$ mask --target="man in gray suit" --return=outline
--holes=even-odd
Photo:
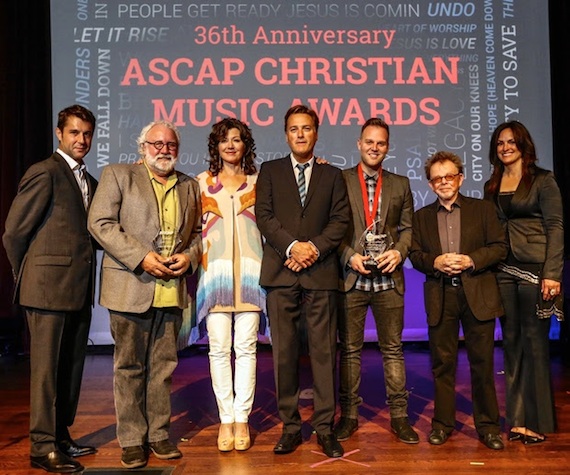
[[[340,285],[343,305],[339,320],[340,378],[339,397],[341,409],[341,419],[334,429],[338,440],[347,440],[358,427],[358,408],[363,399],[358,395],[361,379],[361,355],[364,342],[365,322],[368,308],[372,309],[376,325],[379,346],[382,354],[386,392],[391,418],[391,429],[402,442],[412,444],[420,442],[418,436],[408,422],[408,398],[402,341],[404,314],[404,279],[402,266],[411,243],[413,206],[413,201],[408,178],[394,174],[381,167],[389,149],[389,126],[381,118],[371,118],[362,126],[357,145],[362,159],[357,166],[343,171],[351,209],[351,223],[339,250],[342,278]],[[366,236],[386,236],[386,249],[379,248],[380,253],[373,257],[364,250],[362,237],[367,229]]]
[[[73,424],[78,404],[94,294],[95,244],[87,230],[87,207],[98,182],[85,171],[84,159],[91,147],[96,120],[92,112],[80,105],[73,105],[59,112],[55,131],[59,144],[52,156],[31,166],[22,179],[6,220],[3,241],[16,281],[14,300],[24,308],[30,333],[30,418],[31,466],[51,472],[71,473],[83,470],[83,466],[72,458],[96,453],[95,447],[79,446],[70,436],[68,428]]]
[[[494,378],[494,338],[495,318],[502,316],[504,312],[493,267],[506,257],[508,248],[504,232],[492,203],[464,196],[459,192],[463,179],[463,164],[458,155],[441,150],[427,160],[425,170],[430,187],[437,196],[437,200],[414,213],[410,260],[415,268],[426,275],[424,298],[428,322],[428,332],[435,389],[434,415],[428,440],[431,445],[444,445],[455,427],[455,384],[460,323],[463,330],[465,345],[470,366],[475,427],[482,442],[490,449],[501,450],[504,446],[500,436],[499,413]]]
[[[159,121],[145,126],[137,140],[143,164],[116,164],[107,166],[102,173],[98,192],[95,196],[89,214],[89,230],[105,250],[101,272],[100,304],[110,310],[111,332],[115,342],[114,359],[114,390],[118,440],[122,450],[121,464],[129,469],[147,465],[149,449],[158,459],[171,459],[181,457],[180,451],[169,439],[171,408],[170,398],[171,376],[177,364],[177,338],[181,327],[183,309],[189,304],[185,277],[196,270],[201,253],[201,238],[199,186],[194,179],[175,170],[180,140],[179,132],[171,122]]]

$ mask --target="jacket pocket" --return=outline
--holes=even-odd
[[[41,256],[34,257],[34,265],[45,266],[70,266],[72,262],[71,256],[46,255]]]

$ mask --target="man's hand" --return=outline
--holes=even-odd
[[[146,255],[141,263],[142,269],[151,275],[157,278],[164,280],[168,280],[176,276],[175,271],[169,268],[172,258],[164,258],[159,254],[155,252],[151,251]]]
[[[352,270],[361,274],[366,275],[371,273],[371,270],[367,269],[365,265],[371,258],[368,256],[366,256],[356,253],[350,257],[349,264]]]
[[[299,264],[294,260],[295,259],[289,258],[284,262],[284,266],[295,272],[299,272],[304,268]]]
[[[376,260],[377,266],[383,273],[392,273],[400,263],[402,261],[402,257],[399,251],[391,249],[380,254]]]
[[[434,268],[447,275],[456,275],[472,267],[473,267],[473,261],[468,255],[453,253],[446,253],[437,257],[434,262]]]
[[[179,253],[172,255],[169,259],[168,267],[175,274],[172,274],[176,277],[183,275],[189,268],[191,264],[189,255]]]
[[[308,242],[296,242],[291,249],[291,254],[290,258],[304,269],[310,266],[316,262],[318,257],[318,253],[317,250],[312,243]]]

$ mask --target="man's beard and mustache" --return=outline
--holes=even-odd
[[[171,174],[174,170],[177,162],[177,157],[175,157],[171,154],[159,154],[153,157],[147,154],[145,161],[148,167],[159,176],[167,176]]]

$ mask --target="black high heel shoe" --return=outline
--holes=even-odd
[[[546,440],[546,436],[542,436],[542,437],[537,436],[525,435],[522,440],[523,445],[531,445],[541,443],[545,441]]]
[[[508,440],[511,441],[516,441],[524,439],[525,435],[519,432],[510,431],[508,434]]]

